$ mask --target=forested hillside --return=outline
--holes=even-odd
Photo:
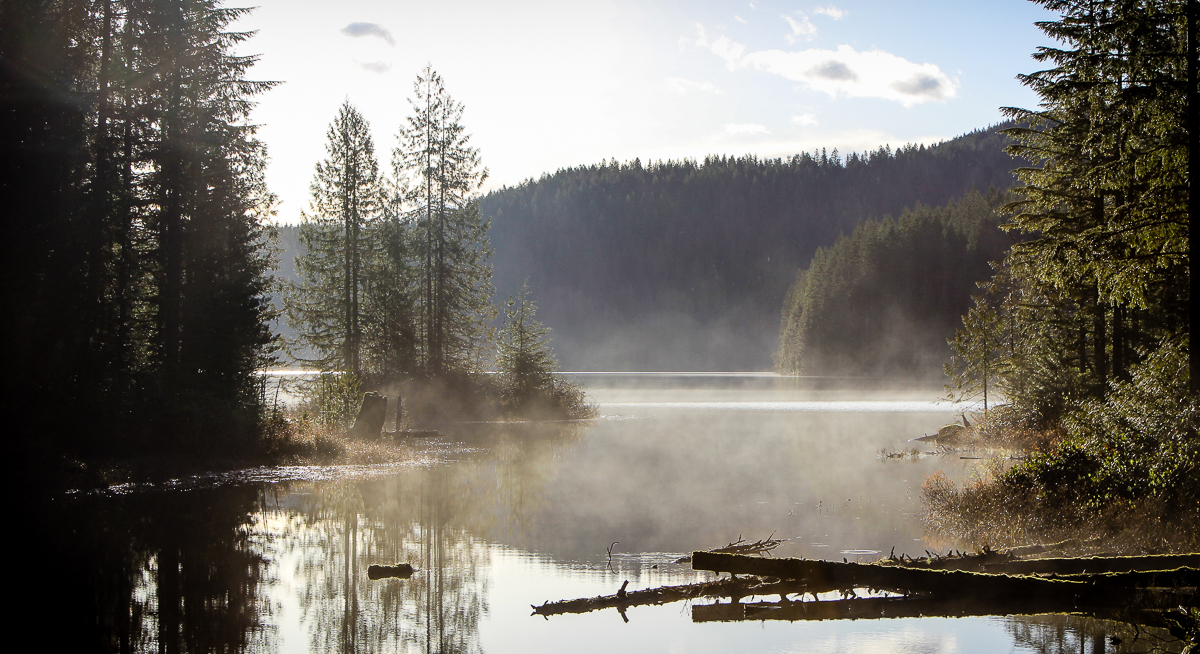
[[[838,240],[831,248],[819,248],[808,267],[801,269],[784,302],[777,365],[781,372],[804,374],[939,376],[951,353],[946,341],[960,325],[979,283],[991,277],[989,262],[1001,259],[1013,240],[997,227],[1001,219],[994,210],[1007,194],[994,192],[986,196],[974,190],[962,198],[935,209],[923,204],[904,212],[898,220],[863,221],[850,236]]]
[[[555,345],[565,369],[684,370],[769,370],[779,329],[779,309],[798,268],[806,266],[818,247],[830,245],[865,219],[893,215],[919,203],[939,206],[969,190],[1011,187],[1013,159],[1003,152],[1004,137],[987,128],[931,147],[915,146],[840,157],[837,152],[796,155],[790,159],[724,158],[647,164],[610,162],[565,170],[488,194],[480,206],[491,223],[495,286],[500,297],[515,293],[526,279],[539,301],[543,321],[552,328]]]

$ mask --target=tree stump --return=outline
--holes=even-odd
[[[364,395],[361,407],[350,431],[350,435],[357,438],[378,438],[382,432],[386,414],[387,398],[375,392],[369,392]]]

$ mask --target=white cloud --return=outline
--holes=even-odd
[[[355,22],[349,24],[339,31],[344,35],[356,38],[367,36],[373,36],[382,39],[390,46],[395,46],[395,42],[393,37],[388,30],[379,24],[362,22]]]
[[[812,23],[806,15],[801,12],[797,12],[799,15],[799,20],[795,19],[790,16],[784,15],[781,17],[791,26],[792,34],[785,35],[789,44],[794,43],[800,36],[809,39],[817,33],[817,28]]]
[[[389,71],[392,65],[385,62],[362,62],[355,60],[353,61],[366,71],[377,74],[383,74]]]
[[[819,7],[814,10],[814,14],[823,14],[835,20],[840,20],[847,13],[833,5],[830,5],[826,7]]]
[[[748,24],[747,20],[737,15],[734,15],[734,19],[739,22],[743,24]]]
[[[725,124],[724,129],[725,133],[732,135],[745,135],[768,134],[769,132],[765,126],[760,124]]]
[[[816,116],[810,113],[804,113],[806,114],[795,115],[791,117],[791,122],[804,126],[815,126],[818,122]]]
[[[696,45],[707,48],[726,61],[729,69],[753,68],[781,76],[812,90],[828,94],[832,97],[872,97],[895,101],[907,106],[933,101],[943,101],[957,96],[958,84],[933,64],[918,64],[882,50],[858,51],[849,45],[840,45],[836,50],[810,49],[797,51],[767,50],[748,52],[745,46],[726,37],[710,39],[703,26],[697,25]]]
[[[689,91],[698,91],[719,94],[723,93],[722,89],[707,81],[695,81],[677,77],[668,77],[667,82],[668,86],[677,93],[685,93]]]

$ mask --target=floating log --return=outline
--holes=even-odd
[[[1083,574],[1141,572],[1171,570],[1179,568],[1200,568],[1200,553],[1193,554],[1102,557],[1058,558],[1049,558],[1011,561],[984,564],[982,570],[989,573],[1078,575]]]
[[[736,597],[757,596],[798,594],[811,591],[803,584],[746,577],[724,579],[712,581],[631,591],[620,594],[626,589],[624,584],[617,594],[588,598],[548,602],[540,606],[531,606],[534,615],[549,615],[585,613],[610,607],[625,608],[633,606],[660,604],[701,597]],[[824,592],[831,589],[824,589],[815,592]]]
[[[393,565],[380,565],[374,564],[369,566],[367,571],[369,579],[374,580],[385,578],[395,578],[408,579],[414,572],[414,568],[408,563]]]
[[[956,570],[1005,574],[1052,574],[1065,575],[1170,570],[1183,567],[1200,568],[1200,554],[1155,555],[1133,556],[1044,558],[1040,559],[1021,559],[1006,551],[986,551],[978,554],[935,556],[914,559],[892,558],[881,561],[879,565],[935,570]]]
[[[1093,603],[1107,605],[1143,586],[1195,587],[1200,579],[1200,570],[1185,567],[1172,570],[1141,573],[1082,575],[1060,578],[975,573],[958,570],[943,570],[785,558],[774,559],[697,551],[693,553],[692,566],[698,570],[776,577],[836,588],[874,588],[909,593],[931,593],[950,597],[985,596],[999,601],[1037,597],[1053,601],[1064,608]]]
[[[407,430],[396,432],[397,437],[405,437],[409,438],[424,437],[437,437],[439,434],[437,430]]]

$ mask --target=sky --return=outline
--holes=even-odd
[[[513,186],[559,169],[608,161],[699,159],[711,154],[778,157],[825,148],[847,152],[940,141],[1001,121],[1001,106],[1035,107],[1037,100],[1015,77],[1039,69],[1029,55],[1048,41],[1033,23],[1053,16],[1026,0],[925,1],[837,0],[830,2],[634,2],[619,0],[498,2],[494,1],[258,0],[258,8],[232,27],[257,32],[238,52],[261,56],[247,77],[283,82],[260,97],[253,117],[269,150],[267,182],[280,199],[276,221],[293,224],[307,207],[315,164],[325,156],[326,133],[342,102],[350,101],[369,121],[382,170],[389,171],[397,130],[410,111],[409,100],[417,73],[428,64],[442,76],[450,94],[465,106],[463,122],[490,173],[483,191]]]

